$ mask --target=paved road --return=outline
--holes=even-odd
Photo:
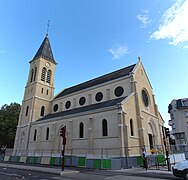
[[[173,176],[171,172],[162,172],[161,170],[161,174],[159,171],[155,172],[155,170],[151,170],[145,171],[142,169],[135,169],[135,172],[133,169],[129,170],[105,171],[107,170],[97,170],[79,169],[79,172],[75,173],[66,173],[61,175],[45,172],[47,173],[41,172],[32,171],[17,169],[13,169],[9,167],[0,167],[0,180],[162,180],[160,179],[169,180],[173,180],[178,179]]]

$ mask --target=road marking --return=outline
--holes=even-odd
[[[70,178],[60,177],[56,177],[58,176],[54,177],[50,177],[50,179],[61,180],[70,180]],[[72,178],[71,177],[71,179],[72,179]]]
[[[31,176],[31,178],[36,178],[40,176],[34,175],[36,176]]]

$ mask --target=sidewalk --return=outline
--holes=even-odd
[[[61,175],[73,173],[79,173],[79,171],[68,168],[65,167],[65,170],[63,171],[62,172],[61,167],[57,166],[50,166],[50,167],[47,165],[39,165],[35,164],[33,165],[23,164],[9,163],[1,161],[0,162],[0,167],[10,168],[19,169],[30,171],[36,171],[45,173],[49,173],[59,175]],[[161,167],[158,169],[157,169],[154,167],[150,168],[146,171],[145,169],[141,168],[122,169],[116,170],[107,170],[105,171],[114,172],[124,173],[133,174],[137,174],[135,175],[142,174],[152,174],[154,175],[159,173],[162,174],[172,174],[172,171],[168,171],[167,168],[163,167]]]
[[[48,173],[59,175],[67,174],[72,173],[77,173],[80,171],[74,170],[67,169],[65,168],[63,172],[61,169],[61,167],[49,167],[45,166],[47,167],[42,166],[32,165],[19,164],[15,164],[7,163],[0,161],[0,167],[9,168],[20,169],[30,171],[35,171],[39,172]]]
[[[116,172],[120,172],[124,173],[122,172],[133,174],[144,174],[142,173],[147,174],[154,174],[152,175],[160,173],[158,174],[172,174],[172,171],[168,171],[166,167],[161,167],[163,166],[159,167],[159,169],[154,168],[156,167],[150,167],[146,172],[146,169],[142,168],[136,168],[126,169],[114,170],[109,170],[111,171]]]

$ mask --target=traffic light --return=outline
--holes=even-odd
[[[66,126],[62,126],[64,127],[61,127],[60,132],[60,136],[63,138],[65,138],[66,130]]]
[[[164,127],[166,128],[165,129],[166,137],[170,137],[170,133],[169,128]]]

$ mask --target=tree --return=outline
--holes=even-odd
[[[2,145],[7,145],[8,148],[13,148],[14,144],[14,142],[17,126],[19,118],[19,114],[21,109],[21,105],[17,103],[12,103],[9,105],[6,104],[1,107],[0,112],[0,147],[2,147]]]

